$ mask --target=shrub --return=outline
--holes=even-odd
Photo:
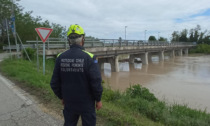
[[[149,104],[148,109],[146,113],[147,117],[155,121],[161,121],[165,120],[165,116],[164,116],[165,114],[168,115],[168,111],[167,113],[168,110],[165,103],[160,101],[156,101],[158,102],[153,102]]]
[[[210,45],[206,44],[199,44],[195,49],[191,49],[190,52],[191,53],[205,53],[210,54]]]
[[[23,50],[22,51],[22,55],[24,59],[28,59],[26,53],[27,52],[27,53],[30,58],[30,59],[34,59],[35,57],[35,51],[36,53],[35,49],[29,48],[24,49],[26,50],[26,52]]]
[[[146,100],[151,101],[157,101],[157,98],[153,95],[155,94],[150,93],[148,89],[140,86],[141,85],[133,85],[135,86],[130,86],[126,91],[126,95],[128,95],[132,97],[132,98],[136,98],[140,97]]]
[[[103,88],[103,95],[102,96],[103,100],[108,101],[113,101],[119,99],[121,95],[119,91],[114,91],[110,89],[106,88]]]

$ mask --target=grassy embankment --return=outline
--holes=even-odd
[[[118,125],[127,126],[155,126],[162,125],[195,126],[210,126],[210,114],[208,114],[204,111],[195,110],[191,109],[186,106],[176,104],[172,105],[168,105],[163,101],[159,101],[147,88],[143,88],[139,85],[135,85],[127,89],[125,92],[121,93],[117,91],[113,91],[108,88],[104,88],[103,96],[102,98],[103,104],[103,108],[97,112],[98,117],[100,118],[100,122],[96,122],[101,125],[114,126]],[[46,74],[44,77],[42,74],[42,69],[37,73],[36,63],[31,63],[25,60],[8,60],[3,61],[0,65],[0,69],[2,73],[7,76],[16,81],[22,87],[27,90],[32,94],[36,96],[49,108],[61,114],[62,106],[60,102],[55,96],[50,88],[50,85],[49,85],[54,65],[54,60],[46,60]]]

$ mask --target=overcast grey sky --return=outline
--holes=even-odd
[[[82,26],[87,34],[98,38],[117,39],[120,37],[125,38],[125,26],[127,26],[126,31],[126,38],[129,39],[140,40],[138,39],[145,40],[145,29],[146,31],[147,40],[150,35],[154,35],[157,39],[159,31],[159,36],[167,38],[171,37],[171,33],[176,30],[180,31],[186,28],[188,29],[195,28],[197,24],[201,25],[202,30],[206,29],[210,30],[210,0],[22,0],[18,3],[25,8],[24,11],[33,11],[33,16],[41,16],[43,20],[48,20],[52,23],[57,23],[62,25],[68,27],[72,24],[78,24]]]

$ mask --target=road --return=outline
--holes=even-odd
[[[13,83],[0,74],[0,126],[61,126],[63,125],[63,121],[56,118],[48,114],[43,112],[37,103],[30,95],[19,88]],[[6,57],[8,57],[8,54],[3,53],[5,54],[0,54],[0,61],[1,61]]]

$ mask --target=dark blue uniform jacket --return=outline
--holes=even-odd
[[[101,80],[101,76],[100,71],[98,67],[97,61],[94,55],[88,52],[86,52],[82,46],[74,44],[75,45],[72,45],[70,49],[64,52],[57,57],[55,66],[50,84],[52,89],[56,95],[57,96],[61,99],[63,99],[65,104],[65,108],[71,112],[76,112],[80,113],[93,112],[95,111],[95,102],[101,100],[102,92]]]

